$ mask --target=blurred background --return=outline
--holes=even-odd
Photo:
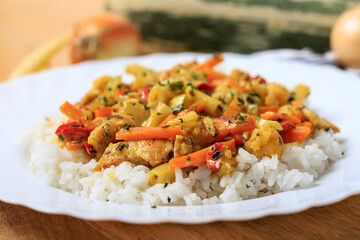
[[[0,0],[0,57],[1,61],[0,80],[17,77],[27,73],[35,72],[49,67],[72,64],[88,60],[109,58],[119,56],[139,55],[157,52],[177,52],[184,51],[217,52],[229,51],[247,54],[270,49],[307,49],[307,53],[325,59],[329,50],[333,49],[340,65],[344,67],[358,68],[360,64],[360,8],[355,8],[360,2],[359,0],[278,0],[274,1],[262,0],[151,0],[80,0],[72,1],[34,0],[22,1]],[[339,15],[349,9],[350,13]]]

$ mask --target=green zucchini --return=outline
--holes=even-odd
[[[107,0],[107,10],[128,16],[139,28],[145,41],[159,50],[168,51],[182,51],[186,50],[207,52],[220,51],[226,51],[246,53],[267,49],[284,48],[294,48],[298,49],[309,47],[317,52],[324,52],[329,50],[329,34],[333,23],[339,14],[348,8],[357,4],[359,0],[313,0],[309,1],[289,0],[277,0],[273,1],[263,0],[156,0],[149,1],[144,0]]]

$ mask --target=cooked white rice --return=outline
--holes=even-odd
[[[231,175],[219,177],[206,167],[201,167],[188,174],[180,169],[176,169],[176,182],[169,184],[158,184],[150,186],[147,180],[149,168],[141,165],[137,166],[128,162],[123,162],[119,166],[106,169],[101,172],[91,172],[97,163],[94,159],[90,160],[82,151],[76,151],[70,152],[57,146],[56,127],[61,123],[51,118],[46,118],[33,129],[24,134],[23,140],[30,153],[30,167],[36,177],[46,184],[53,186],[80,196],[85,197],[119,203],[155,205],[191,205],[210,204],[236,201],[259,197],[293,189],[311,186],[312,182],[324,172],[331,162],[339,160],[345,150],[343,145],[338,143],[336,137],[332,132],[318,131],[313,134],[313,138],[305,142],[304,147],[287,147],[281,160],[276,155],[259,159],[255,156],[240,148],[237,157],[238,165]]]

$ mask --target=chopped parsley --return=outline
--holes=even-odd
[[[172,91],[182,90],[183,86],[183,82],[182,81],[179,81],[171,83],[169,85]]]
[[[246,184],[246,187],[247,189],[251,187],[250,185]]]
[[[222,153],[220,151],[216,150],[212,155],[211,157],[215,160],[219,159],[222,155]]]
[[[62,135],[58,135],[58,137],[60,140],[60,141],[64,142],[64,139]]]
[[[161,83],[159,79],[158,81],[158,85],[163,86],[165,86],[165,84]]]
[[[162,127],[160,128],[166,128],[170,127],[170,125],[166,125]]]
[[[125,144],[124,143],[120,143],[116,148],[118,151],[122,151],[125,146]]]
[[[184,106],[182,104],[180,105],[175,107],[171,109],[171,110],[173,114],[177,114],[182,111],[184,110]]]
[[[244,104],[245,103],[243,99],[239,97],[237,97],[237,101],[241,104]]]
[[[159,112],[157,112],[156,115],[161,115],[161,113]]]
[[[170,203],[171,201],[171,199],[168,195],[167,200],[167,202]]]
[[[245,122],[245,121],[247,117],[246,115],[239,114],[237,119],[241,121],[241,123]]]
[[[249,95],[246,99],[247,102],[251,104],[254,104],[255,102]]]
[[[168,183],[165,183],[164,186],[165,189],[168,185]]]
[[[181,118],[178,119],[182,122],[180,123],[183,123],[183,119]]]
[[[107,106],[108,102],[108,101],[107,97],[104,97],[101,99],[104,105]]]
[[[151,208],[156,209],[158,207],[155,205],[153,206],[151,206]]]
[[[187,86],[189,86],[193,89],[196,90],[198,89],[194,86],[193,85],[192,83],[188,83]]]
[[[127,131],[128,131],[132,125],[130,124],[125,123],[124,129],[122,130]]]
[[[185,160],[187,161],[191,161],[191,158],[189,157]]]

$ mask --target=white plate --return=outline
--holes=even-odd
[[[125,65],[131,63],[139,63],[158,70],[169,68],[175,64],[189,61],[195,59],[204,60],[208,55],[189,53],[179,54],[157,54],[141,57],[122,58],[106,61],[82,63],[76,66],[60,68],[24,77],[16,81],[0,85],[0,107],[1,113],[0,124],[1,128],[0,141],[0,200],[11,203],[20,204],[42,212],[50,213],[65,214],[86,219],[99,220],[116,220],[133,223],[157,223],[161,222],[202,223],[220,220],[248,220],[272,214],[283,214],[297,212],[311,207],[333,203],[360,192],[360,133],[359,128],[360,80],[358,76],[340,70],[330,66],[311,65],[297,62],[277,61],[273,59],[233,54],[225,54],[225,63],[220,66],[226,73],[235,68],[240,68],[254,74],[261,74],[269,81],[279,82],[291,88],[299,83],[310,84],[312,93],[309,100],[312,109],[333,122],[341,128],[341,138],[346,140],[348,150],[343,158],[331,166],[328,171],[309,188],[295,190],[256,199],[223,204],[189,207],[158,207],[154,209],[147,206],[122,205],[83,198],[42,184],[35,179],[27,167],[28,156],[18,137],[20,133],[33,126],[38,120],[46,115],[58,116],[58,108],[66,99],[74,103],[89,89],[94,79],[104,74],[115,75],[124,74]]]

